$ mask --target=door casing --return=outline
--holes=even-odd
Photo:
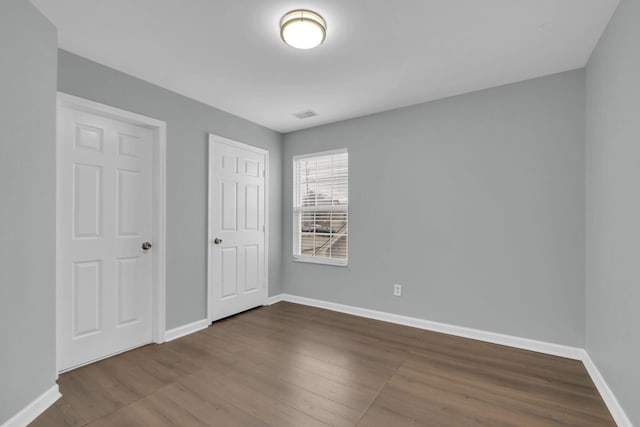
[[[153,143],[153,215],[152,238],[153,243],[152,262],[152,339],[154,343],[161,343],[165,341],[166,324],[166,123],[162,121],[78,97],[58,92],[57,97],[57,109],[64,107],[109,118],[152,129],[154,134]],[[61,216],[60,211],[59,177],[57,175],[56,196],[57,203],[56,222],[56,254],[63,250],[60,235]],[[60,307],[59,299],[61,282],[60,269],[60,257],[56,255],[56,308]],[[56,170],[59,171],[61,162],[59,151],[60,144],[62,140],[58,125],[58,132],[56,140]],[[56,377],[59,372],[58,361],[56,359]],[[91,361],[86,364],[95,362]]]
[[[207,318],[209,322],[213,322],[213,306],[211,296],[213,292],[213,266],[211,253],[213,244],[212,228],[211,215],[213,207],[213,191],[209,187],[212,181],[213,175],[213,144],[220,143],[261,154],[265,156],[264,195],[264,215],[265,239],[264,248],[265,304],[267,304],[269,297],[269,200],[270,193],[269,180],[269,152],[270,151],[210,133],[209,135],[208,154],[208,209],[207,213],[208,217],[207,244]]]

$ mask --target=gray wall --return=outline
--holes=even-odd
[[[26,0],[1,0],[0,5],[0,344],[0,425],[55,384],[55,121],[57,36],[55,28]]]
[[[622,0],[587,67],[587,130],[586,135],[587,219],[586,338],[587,350],[634,424],[640,426],[640,366],[637,361],[640,350],[640,205],[640,50],[637,45],[640,40],[640,3],[636,0]]]
[[[167,328],[171,329],[206,317],[206,287],[208,132],[270,150],[270,242],[269,279],[271,296],[280,293],[281,243],[281,135],[248,121],[67,52],[59,51],[58,91],[78,96],[162,120],[167,123]]]
[[[284,152],[283,282],[287,293],[567,345],[584,346],[584,72],[580,70],[351,120],[285,135]],[[348,147],[350,159],[350,216],[349,267],[341,268],[292,262],[292,182],[292,155]],[[393,282],[404,284],[404,295],[400,298],[391,296]]]

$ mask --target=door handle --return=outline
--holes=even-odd
[[[143,242],[141,246],[144,251],[145,251],[149,250],[152,246],[153,245],[149,242]]]
[[[215,238],[213,243],[217,245],[221,244],[223,242],[222,239],[218,238]]]

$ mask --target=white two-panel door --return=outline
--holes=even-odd
[[[266,241],[265,222],[266,218],[265,203],[266,192],[265,181],[265,171],[267,159],[267,152],[253,147],[210,134],[209,145],[209,287],[210,320],[217,320],[265,304],[267,299],[266,286],[266,268],[265,249]]]
[[[153,130],[121,121],[60,106],[58,112],[58,363],[60,372],[152,341],[152,249],[143,249],[144,242],[151,241],[152,232],[153,160]]]

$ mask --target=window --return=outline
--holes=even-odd
[[[293,254],[294,260],[334,265],[347,266],[348,250],[348,154],[346,150],[335,151],[294,157],[293,164],[294,200],[293,204],[294,230]]]

